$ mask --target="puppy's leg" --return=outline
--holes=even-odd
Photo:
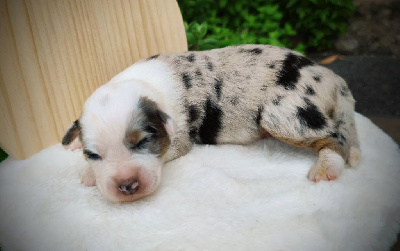
[[[308,175],[309,179],[317,182],[321,180],[332,180],[337,178],[344,168],[346,160],[350,166],[355,166],[358,161],[360,153],[354,119],[354,112],[351,100],[342,99],[332,105],[330,109],[325,109],[323,105],[318,106],[305,98],[305,103],[301,106],[287,102],[283,108],[279,109],[275,107],[270,107],[261,114],[261,118],[259,126],[276,138],[292,145],[300,147],[310,147],[315,151],[319,153],[319,158],[317,162],[311,169]]]
[[[354,118],[354,112],[349,109],[336,119],[334,121],[334,126],[333,131],[327,138],[316,140],[309,145],[311,148],[319,153],[319,158],[317,162],[310,170],[308,177],[311,181],[330,180],[337,178],[345,166],[345,161],[350,167],[354,167],[358,165],[360,158],[360,150]]]
[[[340,155],[328,148],[325,148],[319,151],[319,158],[317,162],[309,171],[308,175],[308,179],[312,181],[317,182],[321,180],[332,180],[337,178],[344,168],[345,164],[343,159]]]
[[[347,159],[347,163],[348,163],[350,167],[355,167],[359,164],[361,152],[359,147],[354,145],[350,147],[349,153],[349,157]]]
[[[356,167],[359,163],[361,155],[361,153],[357,134],[357,130],[356,130],[354,118],[351,118],[349,126],[349,135],[348,133],[349,140],[350,145],[349,154],[347,158],[347,164],[351,167]]]
[[[333,180],[338,177],[345,167],[345,153],[343,147],[337,143],[335,139],[331,137],[315,141],[309,146],[314,150],[318,152],[319,156],[317,163],[311,168],[308,174],[308,179],[312,181],[317,182],[321,180]]]
[[[325,138],[312,141],[308,140],[298,141],[286,138],[282,138],[277,135],[272,133],[274,137],[292,145],[300,147],[311,147],[314,151],[318,152],[319,156],[318,160],[315,165],[310,168],[308,175],[308,179],[312,181],[317,182],[323,180],[327,180],[327,181],[336,179],[338,177],[345,167],[345,160],[349,153],[349,146],[343,143],[339,143],[339,140],[334,137],[328,136]]]

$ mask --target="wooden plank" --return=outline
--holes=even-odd
[[[105,83],[116,74],[138,60],[158,53],[181,52],[187,50],[185,30],[179,8],[175,0],[0,0],[0,133],[0,146],[15,159],[24,159],[46,147],[59,142],[71,122],[78,118],[85,100],[98,86]]]

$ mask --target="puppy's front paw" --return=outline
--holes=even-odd
[[[87,168],[81,179],[81,182],[86,186],[95,186],[96,184],[96,180],[93,171],[92,172],[91,168]]]
[[[345,165],[344,161],[342,157],[336,153],[332,151],[326,151],[321,153],[317,162],[310,170],[308,174],[308,179],[315,182],[318,182],[322,180],[326,180],[327,181],[336,179],[340,174],[343,170]]]

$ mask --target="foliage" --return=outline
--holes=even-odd
[[[351,0],[291,0],[287,1],[271,0],[238,0],[234,1],[222,0],[178,0],[184,20],[190,50],[202,50],[222,47],[235,44],[269,44],[287,47],[304,52],[305,49],[325,49],[332,45],[334,37],[345,31],[347,20],[353,13],[354,7]]]
[[[1,162],[9,156],[0,148],[0,162]],[[0,247],[0,251],[1,251],[1,245]]]
[[[293,27],[298,33],[300,39],[305,44],[308,49],[314,49],[321,50],[330,48],[333,44],[335,38],[346,31],[348,20],[354,13],[355,8],[352,0],[306,0],[291,0],[282,5],[281,8],[287,7],[285,13],[289,18],[286,20],[293,25]]]

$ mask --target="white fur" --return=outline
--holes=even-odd
[[[400,229],[400,185],[400,154],[398,146],[391,139],[364,117],[357,115],[356,119],[363,156],[358,169],[345,169],[337,180],[330,182],[311,183],[305,178],[310,166],[317,161],[317,154],[307,149],[296,148],[271,138],[249,146],[231,145],[209,146],[197,146],[188,154],[166,165],[163,170],[163,179],[157,192],[151,196],[133,203],[121,204],[109,203],[95,187],[84,187],[79,180],[87,165],[80,151],[66,151],[59,145],[51,147],[25,161],[6,160],[0,166],[0,242],[3,250],[316,250],[388,250]]]
[[[137,80],[145,82],[147,86],[151,86],[151,89],[163,94],[156,97],[150,94],[149,98],[157,101],[157,103],[163,111],[172,117],[177,118],[181,117],[181,115],[175,112],[181,110],[179,102],[179,97],[181,97],[181,93],[176,88],[177,83],[172,77],[172,73],[165,63],[155,60],[149,61],[139,62],[132,65],[111,79],[109,83],[113,83],[128,82],[132,80]],[[157,69],[156,71],[153,69]]]

